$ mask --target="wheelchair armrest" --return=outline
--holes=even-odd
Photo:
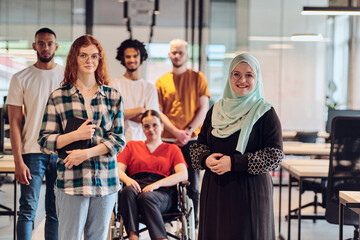
[[[190,185],[190,182],[186,180],[181,182],[178,184],[182,187],[185,187]]]

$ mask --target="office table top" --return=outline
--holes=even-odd
[[[0,172],[5,172],[7,173],[11,172],[15,172],[15,165],[13,155],[0,155]]]
[[[308,166],[294,165],[296,166],[291,166],[288,171],[294,177],[298,179],[306,177],[307,178],[323,178],[328,177],[328,173],[329,167],[325,165],[321,166],[317,165],[312,166]]]
[[[288,170],[293,166],[324,166],[328,168],[329,166],[329,160],[325,159],[283,159],[280,165],[282,169]]]
[[[295,138],[297,134],[297,131],[289,130],[283,130],[282,133],[283,138],[288,139]],[[330,134],[326,132],[318,132],[317,137],[320,138],[328,138]]]
[[[339,191],[339,194],[340,198],[341,198],[350,203],[360,203],[360,191]]]
[[[7,150],[12,150],[10,139],[5,139],[4,142],[4,149]]]
[[[15,165],[13,161],[12,162],[8,161],[0,161],[0,174],[1,172],[6,173],[11,173],[15,172]]]
[[[324,144],[318,143],[311,143],[291,142],[284,142],[283,146],[283,150],[285,154],[290,155],[330,155],[330,146],[332,146],[328,143],[322,143]]]

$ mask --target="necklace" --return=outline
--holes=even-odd
[[[75,83],[75,86],[80,90],[82,90],[86,92],[91,92],[93,89],[98,87],[98,84],[95,83],[94,85],[88,88],[86,87],[82,84]]]

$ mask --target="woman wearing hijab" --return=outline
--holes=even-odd
[[[284,156],[282,149],[282,134],[280,121],[273,107],[264,100],[262,77],[259,64],[256,58],[248,54],[240,54],[233,59],[230,68],[222,99],[213,106],[208,112],[197,141],[191,148],[192,162],[194,168],[205,169],[200,198],[199,240],[230,240],[234,239],[253,240],[275,239],[275,233],[273,207],[272,180],[268,172],[276,168]]]

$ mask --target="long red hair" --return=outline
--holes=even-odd
[[[83,35],[75,40],[72,45],[68,54],[65,69],[64,75],[64,79],[62,82],[62,86],[70,85],[75,83],[77,79],[78,66],[77,59],[81,47],[86,47],[91,45],[95,45],[99,52],[100,58],[98,66],[95,72],[95,78],[99,85],[107,85],[109,82],[108,70],[106,61],[106,57],[103,49],[99,41],[94,38],[93,36],[89,35]]]

